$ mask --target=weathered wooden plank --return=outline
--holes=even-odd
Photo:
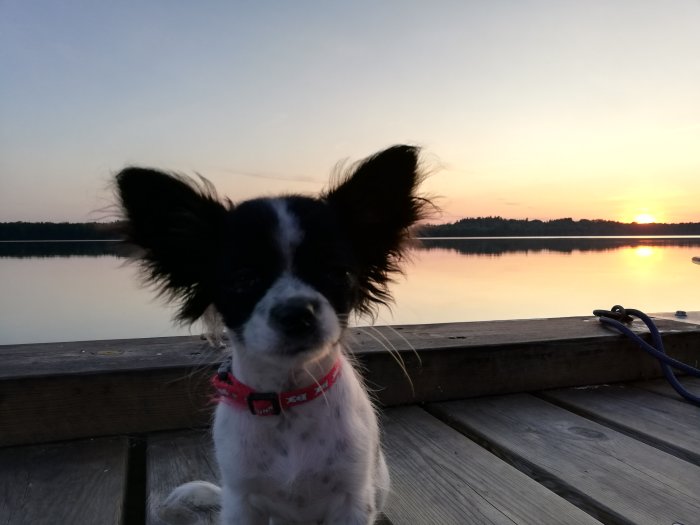
[[[3,357],[3,366],[0,370],[0,379],[40,378],[50,376],[70,374],[94,374],[100,372],[116,372],[173,368],[206,368],[216,366],[225,356],[224,351],[209,348],[206,343],[194,336],[11,345],[0,345],[0,353]],[[348,340],[351,351],[359,355],[375,353],[384,356],[388,347],[410,355],[412,351],[436,351],[488,347],[518,346],[563,341],[596,340],[600,343],[616,346],[622,339],[619,335],[604,328],[593,317],[565,317],[559,318],[394,326],[358,327],[348,330]],[[669,350],[688,354],[685,344],[674,344],[689,338],[693,341],[700,341],[700,326],[669,320],[658,320],[660,332],[669,336]],[[643,325],[636,320],[631,327],[644,333]]]
[[[162,521],[157,518],[153,509],[168,496],[171,490],[183,483],[196,480],[201,480],[217,483],[218,471],[213,454],[213,447],[210,432],[205,430],[155,434],[149,436],[147,444],[147,491],[150,509],[146,520],[147,525],[163,525]]]
[[[201,426],[209,417],[208,399],[211,393],[208,378],[225,354],[219,350],[209,349],[194,337],[9,346],[0,347],[4,367],[0,368],[0,446],[130,432],[144,432]],[[381,405],[387,406],[515,392],[659,377],[658,365],[632,343],[602,327],[593,318],[565,318],[548,320],[506,321],[350,329],[348,341]],[[700,358],[700,327],[666,320],[660,324],[670,354],[688,361]],[[404,361],[410,381],[385,348],[394,348]]]
[[[68,375],[89,375],[87,374],[130,372],[143,369],[150,371],[165,368],[203,368],[214,365],[222,360],[225,354],[222,350],[210,348],[206,342],[192,336],[88,341],[11,345],[0,345],[0,353],[3,357],[3,366],[0,370],[0,379],[18,379],[29,378],[35,380],[47,377]]]
[[[542,397],[568,409],[624,432],[684,459],[700,465],[700,410],[696,406],[625,385],[600,385],[600,386],[547,391],[540,393]]]
[[[452,325],[422,325],[401,331],[417,351],[417,355],[405,349],[407,344],[396,343],[412,382],[408,381],[400,368],[391,362],[387,353],[361,352],[356,354],[367,371],[365,375],[369,384],[377,387],[379,400],[386,406],[464,398],[478,396],[529,391],[541,389],[638,380],[658,377],[661,373],[657,362],[624,337],[605,328],[594,318],[565,318],[521,321],[496,321],[484,323],[463,323]],[[658,325],[663,334],[668,353],[688,362],[700,359],[700,340],[696,340],[698,327],[671,321],[660,321]],[[638,321],[631,325],[643,337],[647,337],[646,328]],[[469,331],[472,324],[477,333]]]
[[[521,524],[556,525],[591,524],[599,522],[424,411],[416,407],[386,410],[382,419],[385,436],[385,448],[392,477],[392,490],[385,513],[395,525],[430,525],[435,524],[448,525]]]
[[[689,311],[685,312],[685,316],[679,315],[675,312],[667,312],[657,313],[651,314],[651,317],[656,320],[659,319],[671,320],[691,324],[700,325],[700,311]]]
[[[677,393],[665,379],[659,379],[657,380],[632,383],[629,385],[675,399],[680,400],[685,399]],[[679,376],[678,379],[685,388],[696,395],[700,396],[700,378],[684,376]],[[699,366],[697,363],[693,366]]]
[[[700,467],[673,456],[599,424],[529,395],[514,395],[436,404],[431,409],[519,468],[549,486],[566,498],[578,501],[578,505],[597,516],[602,522],[642,525],[657,525],[661,523],[696,523],[700,512]]]
[[[71,442],[62,444],[9,448],[0,450],[0,521],[5,525],[51,525],[60,524],[83,525],[118,525],[122,523],[124,501],[126,486],[127,452],[127,440],[118,438]]]
[[[188,428],[207,424],[211,418],[211,391],[209,385],[210,371],[201,372],[161,369],[136,374],[122,373],[77,376],[69,375],[44,378],[40,380],[23,379],[12,381],[0,381],[0,446],[46,442],[78,438]]]

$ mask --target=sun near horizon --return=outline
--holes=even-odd
[[[636,215],[634,218],[634,222],[638,223],[639,224],[649,224],[656,223],[657,221],[655,217],[648,213],[643,213]]]

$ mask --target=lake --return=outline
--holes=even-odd
[[[396,302],[392,310],[381,309],[375,324],[408,324],[589,315],[593,309],[619,304],[649,312],[700,311],[700,266],[691,263],[692,256],[700,256],[700,236],[687,237],[511,238],[429,239],[411,251],[411,261],[393,288]],[[166,336],[199,332],[197,325],[191,329],[174,327],[169,320],[172,310],[139,285],[136,269],[120,255],[113,242],[14,242],[0,244],[0,284],[3,290],[0,305],[0,344]],[[355,324],[368,324],[367,319],[358,319]]]

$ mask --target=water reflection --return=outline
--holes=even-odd
[[[84,340],[153,337],[188,333],[173,326],[170,319],[173,310],[157,299],[152,291],[139,286],[138,270],[133,266],[125,264],[125,259],[111,255],[89,256],[54,256],[0,258],[0,269],[3,293],[0,301],[0,344],[72,341]]]
[[[379,313],[378,324],[408,324],[587,315],[594,309],[620,304],[650,312],[700,309],[700,269],[690,261],[700,255],[700,238],[499,239],[428,240],[413,252],[404,277],[398,278],[393,289],[397,306]],[[154,291],[140,288],[137,268],[126,263],[116,243],[0,243],[0,277],[3,293],[0,303],[0,344],[159,336],[189,333],[173,326],[170,320],[173,310],[155,298]],[[369,320],[359,319],[356,324],[366,324]]]
[[[395,288],[397,309],[379,317],[382,323],[428,323],[589,315],[594,308],[607,308],[617,303],[651,312],[683,310],[700,311],[700,270],[689,261],[700,253],[700,238],[647,239],[492,239],[430,240],[414,252],[414,262]]]
[[[420,250],[452,250],[465,255],[500,255],[517,253],[557,252],[562,253],[611,251],[631,247],[641,250],[640,255],[656,247],[696,247],[700,249],[700,236],[694,237],[540,237],[533,238],[529,237],[505,238],[501,237],[479,238],[459,238],[451,239],[429,238],[421,239],[415,249]],[[113,256],[124,257],[128,256],[128,248],[118,241],[24,241],[0,242],[0,257],[24,258],[29,257]]]
[[[0,258],[26,258],[67,257],[89,257],[112,256],[126,256],[126,248],[118,241],[1,241],[0,246]]]
[[[448,239],[421,239],[419,248],[428,250],[433,249],[448,249],[467,255],[492,255],[497,256],[510,253],[551,252],[569,253],[580,252],[596,252],[618,250],[622,248],[653,247],[700,247],[700,237],[565,237],[541,237],[537,238],[523,237],[516,238],[470,238]]]
[[[640,246],[635,249],[635,254],[640,257],[650,257],[655,254],[654,253],[654,249],[653,247],[644,245],[645,246]]]

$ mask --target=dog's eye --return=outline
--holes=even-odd
[[[346,268],[340,267],[328,269],[323,275],[326,281],[339,284],[343,284],[348,282],[352,277],[352,273]]]
[[[235,294],[241,294],[246,293],[254,289],[260,284],[260,280],[252,280],[244,282],[239,282],[229,286],[228,291]]]
[[[263,279],[260,273],[252,269],[239,269],[232,273],[231,279],[226,288],[229,293],[239,294],[249,292],[249,291],[258,287],[262,284]]]

